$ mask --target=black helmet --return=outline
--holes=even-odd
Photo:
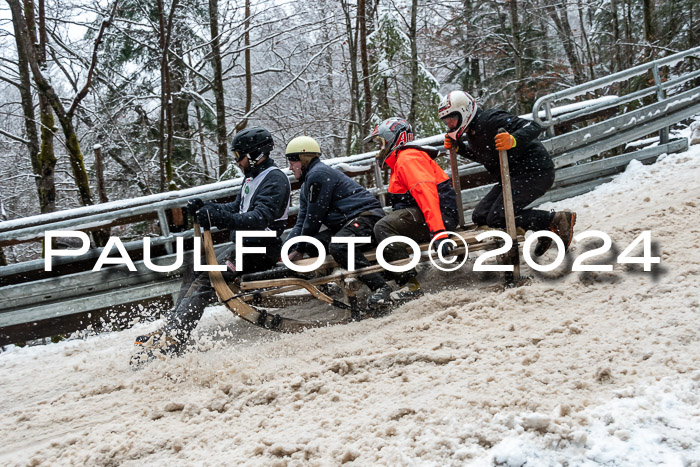
[[[243,130],[236,134],[231,144],[231,149],[237,162],[239,162],[247,156],[253,164],[262,156],[268,155],[274,147],[272,135],[266,129],[258,127],[252,127]]]

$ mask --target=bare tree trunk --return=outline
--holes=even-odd
[[[583,83],[585,79],[576,51],[573,33],[570,26],[565,6],[558,2],[549,0],[546,7],[556,27],[557,32],[560,38],[573,73],[575,84]]]
[[[409,34],[411,53],[411,62],[410,66],[411,74],[411,97],[408,120],[414,126],[418,103],[418,86],[419,82],[418,65],[417,40],[417,18],[418,0],[412,0],[411,7],[411,18],[409,30]]]
[[[0,266],[7,266],[8,264],[6,256],[2,248],[0,248]],[[0,222],[8,220],[7,219],[3,203],[0,200]]]
[[[362,76],[364,108],[364,114],[362,121],[361,132],[363,136],[369,134],[369,128],[372,111],[372,106],[369,73],[369,63],[367,47],[367,27],[366,18],[367,10],[365,0],[358,0],[358,14],[359,37],[360,57],[362,72]]]
[[[335,93],[334,76],[336,72],[335,59],[334,54],[330,53],[326,53],[323,58],[325,66],[325,70],[324,70],[326,85],[322,92],[327,96],[328,101],[328,108],[335,110],[339,100],[342,102],[346,102],[346,96],[340,96]],[[344,138],[336,137],[329,143],[333,145],[327,149],[327,152],[331,154],[340,154],[344,150],[340,146]],[[331,40],[330,33],[330,29],[335,26],[322,27],[322,42],[326,43]],[[345,156],[350,152],[344,152]]]
[[[655,53],[655,48],[651,47],[656,41],[656,25],[653,0],[643,0],[644,34],[644,40],[647,46],[644,54],[646,59],[653,60]]]
[[[185,163],[194,164],[194,160],[192,148],[192,132],[189,120],[189,106],[192,101],[192,95],[184,89],[185,78],[183,69],[173,64],[170,70],[171,83],[170,81],[172,108],[172,129],[173,131],[172,152],[173,167],[180,166]],[[175,50],[176,54],[182,56],[181,44],[179,40],[175,40],[171,49]],[[189,184],[189,177],[179,173],[178,178],[186,180]],[[175,188],[175,182],[171,180],[171,189]]]
[[[162,192],[169,188],[173,178],[172,158],[173,146],[173,118],[169,50],[172,31],[174,14],[177,8],[178,0],[173,0],[166,24],[165,8],[162,0],[158,0],[157,5],[159,16],[159,45],[161,49],[161,104],[159,128],[160,138],[159,158],[160,162],[160,191]]]
[[[583,40],[585,48],[589,71],[589,79],[591,80],[595,79],[594,65],[594,61],[591,49],[590,44],[586,30],[584,19],[584,7],[582,3],[582,0],[578,0],[578,9],[580,26]]]
[[[101,145],[95,145],[93,149],[95,158],[95,168],[96,172],[97,184],[98,195],[100,203],[105,203],[109,201],[107,194],[105,182],[104,178],[103,163],[101,149]]]
[[[29,152],[39,199],[40,212],[45,213],[55,211],[56,193],[54,175],[56,160],[53,150],[53,135],[51,131],[53,124],[53,116],[48,106],[48,114],[51,120],[51,126],[45,130],[42,126],[42,135],[48,134],[47,139],[39,142],[39,135],[37,131],[33,103],[29,65],[26,51],[26,47],[35,45],[22,43],[24,37],[21,33],[20,20],[13,15],[13,23],[18,54],[18,69],[20,80],[19,88],[24,116]],[[31,36],[35,37],[33,30],[29,25],[33,25],[33,6],[29,0],[24,4],[27,17],[32,19],[28,22],[28,28]],[[43,112],[47,106],[42,106],[40,112],[43,124],[44,118]],[[46,100],[42,99],[45,105]]]
[[[210,177],[208,169],[208,164],[206,154],[206,149],[204,137],[204,128],[202,122],[201,112],[199,104],[195,100],[195,106],[197,121],[197,130],[199,134],[199,141],[205,177],[208,178]]]
[[[689,14],[688,25],[688,43],[687,48],[691,48],[698,44],[695,42],[694,27],[694,15],[693,17],[694,10],[697,4],[696,2],[692,2]]]
[[[47,33],[45,22],[45,5],[44,0],[39,0],[39,48],[40,54],[39,58],[42,64],[46,62]]]
[[[621,71],[623,67],[621,60],[619,15],[618,17],[619,7],[618,0],[611,0],[611,5],[613,24],[613,48],[611,72]]]
[[[551,45],[549,40],[542,40],[538,42],[538,48],[540,57],[543,61],[545,63],[549,62],[551,58]],[[548,28],[546,20],[546,16],[543,14],[539,14],[541,15],[537,15],[538,26],[541,31],[547,31]],[[540,4],[538,0],[537,7],[539,8]],[[548,0],[544,0],[545,2]]]
[[[250,8],[250,0],[245,0],[245,16],[246,18],[244,24],[245,31],[244,36],[244,42],[245,48],[244,55],[245,67],[246,99],[244,112],[246,116],[251,109],[252,105],[252,74],[250,56],[250,37],[249,33],[250,25],[250,17],[251,13]],[[235,125],[236,133],[246,128],[248,121],[247,117],[245,117]]]
[[[227,136],[223,78],[218,21],[218,0],[209,0],[209,8],[210,26],[212,41],[213,91],[214,93],[216,113],[216,121],[217,149],[219,161],[218,173],[220,177],[227,171]],[[202,147],[205,172],[208,176],[206,158],[204,151],[204,147]],[[197,107],[198,119],[200,119],[199,114],[199,107]]]
[[[508,0],[509,6],[511,28],[512,46],[515,62],[516,71],[515,75],[517,83],[516,85],[517,101],[517,112],[520,114],[527,112],[527,97],[524,91],[524,85],[525,75],[522,57],[522,49],[519,17],[518,16],[518,9],[517,0]]]
[[[91,64],[87,74],[86,83],[73,100],[70,108],[66,110],[54,89],[42,73],[36,51],[33,47],[28,46],[31,42],[29,30],[18,0],[6,0],[12,12],[13,17],[17,17],[23,38],[22,43],[39,93],[46,97],[58,119],[63,129],[66,145],[75,182],[78,189],[80,201],[84,205],[93,204],[87,174],[85,169],[83,157],[72,120],[75,110],[89,90],[97,61],[97,51],[104,33],[116,11],[116,2],[112,10],[111,17],[103,22],[94,44]]]
[[[353,33],[352,23],[349,6],[347,0],[341,0],[346,22],[346,29],[348,37],[348,44],[351,75],[350,85],[351,99],[351,121],[349,124],[346,154],[352,152],[352,136],[357,125],[356,120],[360,120],[362,113],[360,107],[360,100],[359,84],[357,64],[357,40],[358,34]]]
[[[632,27],[632,19],[631,4],[631,0],[625,0],[626,13],[625,20],[625,38],[627,53],[625,54],[626,60],[626,64],[624,68],[629,68],[633,65],[634,61],[634,55]]]

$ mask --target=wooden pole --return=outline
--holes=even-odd
[[[507,150],[499,151],[500,166],[506,224],[506,231],[513,241],[513,246],[509,254],[510,263],[515,267],[512,273],[506,272],[506,283],[509,285],[515,285],[520,279],[520,274],[519,251],[513,203],[511,182],[510,177]],[[500,128],[499,133],[505,133],[506,129]]]
[[[463,228],[465,224],[464,217],[464,211],[461,193],[461,184],[458,170],[457,153],[456,143],[455,141],[449,151],[450,153],[450,160],[453,186],[456,193],[456,199],[457,203],[459,224],[458,228]]]

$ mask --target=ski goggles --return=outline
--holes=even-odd
[[[239,163],[248,156],[248,154],[239,152],[239,151],[234,150],[233,152],[236,162]]]

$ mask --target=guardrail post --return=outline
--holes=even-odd
[[[546,101],[544,105],[545,107],[545,113],[547,121],[550,124],[547,128],[547,134],[550,138],[555,136],[555,133],[554,124],[552,120],[551,106],[551,102],[550,101]]]
[[[661,101],[665,100],[665,92],[661,81],[659,72],[658,63],[654,63],[652,69],[653,74],[657,91],[657,101],[661,102]],[[669,139],[669,127],[664,127],[659,132],[659,136],[660,140],[659,144],[664,144],[668,143]]]
[[[165,237],[170,237],[170,232],[166,214],[164,208],[159,208],[157,211],[160,227],[161,235]],[[166,252],[171,255],[174,252],[172,244],[173,243],[172,239],[165,244]]]
[[[380,165],[375,158],[373,165],[374,170],[375,186],[378,190],[380,194],[379,195],[379,200],[383,208],[386,206],[386,194],[384,193],[385,187],[383,182],[381,170]]]

